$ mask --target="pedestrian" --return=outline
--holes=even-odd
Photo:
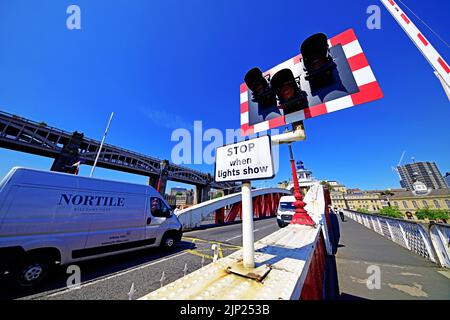
[[[345,218],[344,213],[342,209],[339,209],[339,214],[342,221],[343,222],[345,222]]]

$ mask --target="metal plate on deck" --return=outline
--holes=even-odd
[[[241,261],[236,264],[232,266],[230,266],[225,270],[229,273],[235,274],[243,277],[255,280],[259,282],[261,282],[268,274],[271,271],[272,267],[271,266],[266,264],[259,266],[255,268],[247,268],[243,266],[243,262]]]

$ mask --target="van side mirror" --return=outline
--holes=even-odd
[[[171,209],[172,208],[165,208],[165,211],[164,209],[162,210],[161,211],[161,216],[168,218],[170,218],[172,216],[173,212]]]

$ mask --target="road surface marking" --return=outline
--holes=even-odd
[[[188,252],[185,251],[162,259],[138,266],[139,267],[134,267],[124,270],[126,271],[121,271],[108,276],[106,276],[85,282],[79,287],[77,288],[72,289],[68,289],[66,288],[58,292],[47,295],[39,296],[42,297],[52,297],[63,294],[69,292],[79,290],[85,287],[117,277],[135,271],[154,265],[188,253]]]
[[[215,241],[205,240],[197,238],[185,237],[182,238],[189,241],[193,243],[205,243],[209,245],[210,244],[217,244],[219,248],[219,257],[223,259],[223,250],[227,250],[231,249],[238,250],[242,248],[239,246],[232,245]],[[189,253],[198,256],[213,260],[214,257],[212,255],[203,253],[201,252],[211,252],[212,248],[208,247],[204,249],[191,249],[185,250]]]
[[[271,225],[263,227],[262,227],[254,230],[254,233],[258,231],[259,231],[269,228],[274,227]],[[242,237],[242,234],[241,234],[225,240],[225,242],[228,242],[235,239]]]
[[[410,285],[396,284],[388,283],[388,286],[392,288],[396,289],[411,296],[420,297],[428,297],[428,293],[422,290],[423,286],[421,284],[414,282],[412,286]]]
[[[212,244],[217,244],[221,246],[226,247],[238,249],[239,249],[243,248],[240,246],[234,245],[216,241],[210,240],[206,240],[198,238],[190,237],[183,237],[183,239],[185,239],[194,243],[197,242],[202,242]]]

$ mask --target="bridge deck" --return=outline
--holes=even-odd
[[[340,245],[336,257],[337,269],[339,277],[339,286],[342,299],[444,299],[450,299],[450,271],[439,267],[433,263],[384,238],[375,232],[346,217],[346,222],[340,222]],[[367,268],[372,265],[380,266],[381,274],[381,284],[380,289],[374,289],[370,290],[367,286],[367,280],[373,273],[367,273]]]

